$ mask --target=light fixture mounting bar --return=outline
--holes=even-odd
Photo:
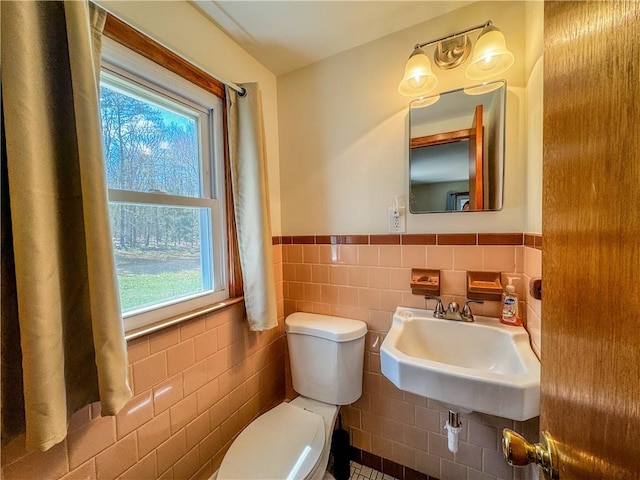
[[[422,43],[417,43],[414,47],[414,49],[421,49],[425,47],[454,38],[458,36],[466,34],[476,30],[485,28],[491,25],[493,21],[489,20],[484,23],[455,33]]]

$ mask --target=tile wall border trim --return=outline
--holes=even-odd
[[[543,238],[541,234],[531,233],[445,233],[441,234],[361,234],[339,235],[313,235],[273,236],[272,245],[433,245],[466,246],[478,245],[483,246],[524,246],[542,250]]]

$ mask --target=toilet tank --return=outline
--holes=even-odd
[[[365,336],[368,328],[363,321],[325,315],[298,312],[287,316],[285,324],[293,385],[294,390],[305,397],[336,405],[346,405],[354,402],[362,395],[362,384]]]

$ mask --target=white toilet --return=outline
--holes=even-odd
[[[288,403],[284,402],[257,418],[238,435],[225,455],[217,475],[218,480],[262,479],[267,480],[302,479],[311,480],[332,478],[326,471],[329,458],[332,434],[340,405],[352,404],[361,396],[363,371],[364,339],[367,330],[366,323],[357,320],[299,312],[290,315],[285,321],[293,387],[301,395]]]

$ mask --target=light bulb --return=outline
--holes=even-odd
[[[427,80],[427,76],[425,75],[417,75],[410,77],[407,81],[410,87],[415,89],[420,88],[426,84]]]
[[[478,69],[479,69],[483,71],[488,71],[494,68],[495,68],[498,63],[498,59],[495,56],[491,55],[485,55],[477,64]]]

